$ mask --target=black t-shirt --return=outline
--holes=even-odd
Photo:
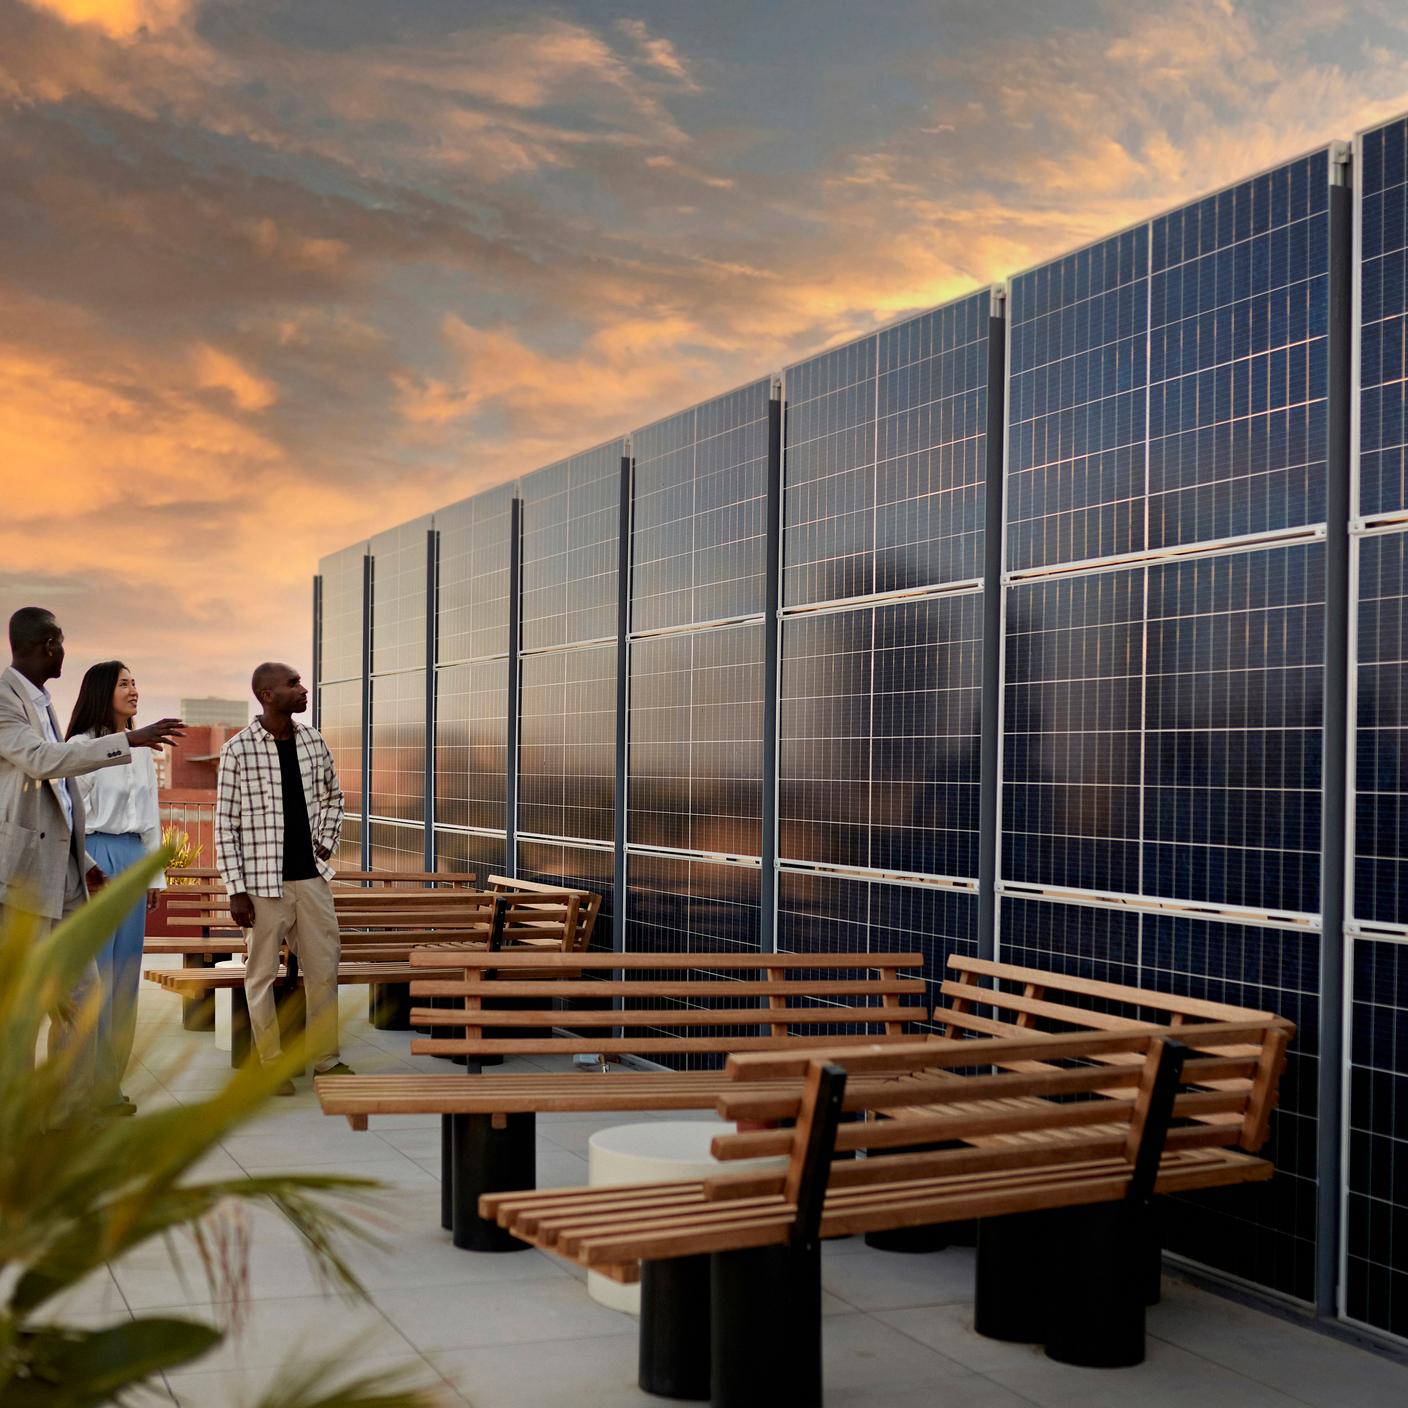
[[[296,736],[285,739],[276,739],[282,783],[284,823],[283,842],[283,879],[287,881],[307,880],[318,876],[305,797],[298,759]]]

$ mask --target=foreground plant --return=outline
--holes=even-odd
[[[367,1180],[325,1175],[281,1175],[201,1181],[192,1177],[193,1166],[233,1129],[256,1113],[279,1083],[303,1064],[297,1050],[267,1068],[253,1062],[210,1098],[122,1119],[60,1121],[72,1072],[67,1054],[33,1064],[42,1018],[72,989],[75,979],[171,856],[164,851],[131,868],[45,940],[14,916],[0,930],[0,1404],[7,1408],[78,1408],[116,1401],[170,1369],[189,1365],[222,1341],[225,1331],[192,1319],[142,1316],[97,1329],[64,1325],[59,1298],[99,1268],[154,1237],[164,1237],[175,1256],[174,1232],[188,1231],[216,1299],[237,1303],[247,1272],[247,1246],[215,1233],[220,1206],[254,1202],[279,1209],[300,1233],[311,1256],[331,1284],[352,1295],[364,1294],[336,1246],[340,1235],[366,1236],[360,1224],[332,1200],[365,1197],[379,1186]],[[260,1408],[431,1408],[433,1394],[377,1376],[331,1386],[332,1366],[291,1367],[260,1401]]]

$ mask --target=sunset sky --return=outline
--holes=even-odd
[[[1001,0],[714,0],[557,4],[442,0],[0,0],[0,617],[29,602],[55,609],[70,639],[63,709],[88,662],[116,654],[134,667],[150,718],[186,694],[243,693],[251,664],[269,655],[310,667],[310,580],[320,554],[667,413],[908,311],[930,305],[1408,106],[1408,7],[1306,0],[1047,0],[1039,5]]]

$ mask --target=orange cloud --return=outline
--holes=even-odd
[[[113,38],[129,39],[144,31],[156,31],[177,26],[184,22],[192,8],[192,0],[28,0],[34,7],[54,14],[67,23],[97,26]]]

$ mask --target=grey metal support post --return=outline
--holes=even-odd
[[[516,834],[519,768],[519,728],[521,697],[520,681],[521,677],[520,658],[522,573],[522,529],[523,501],[515,496],[510,505],[510,539],[506,727],[505,828],[505,874],[517,876]]]
[[[361,700],[361,767],[362,815],[360,844],[361,850],[361,867],[365,872],[371,868],[370,824],[368,820],[371,809],[371,771],[372,653],[374,591],[374,557],[369,553],[363,555],[363,590]]]
[[[981,715],[980,744],[978,954],[989,959],[996,955],[996,883],[1001,840],[998,833],[1000,699],[1002,650],[1002,536],[1004,505],[1005,357],[1006,320],[1001,294],[995,294],[988,328],[986,448]]]
[[[437,680],[436,673],[438,634],[438,598],[439,532],[432,527],[426,533],[426,578],[425,611],[426,616],[424,734],[425,738],[423,819],[424,823],[423,861],[426,871],[434,871],[436,862],[435,821]]]
[[[776,951],[778,752],[777,741],[779,723],[781,532],[783,406],[780,385],[775,384],[768,408],[768,452],[766,506],[766,551],[764,609],[761,835],[761,898],[760,948],[764,952]]]
[[[320,696],[322,638],[322,593],[323,581],[321,575],[314,575],[312,586],[312,653],[310,694],[312,703],[312,723],[314,728],[320,728],[321,713]]]
[[[1321,870],[1320,1015],[1317,1118],[1318,1122],[1315,1299],[1318,1315],[1332,1318],[1337,1312],[1341,1185],[1342,1075],[1346,1049],[1343,1016],[1348,742],[1350,441],[1352,302],[1351,189],[1346,182],[1348,164],[1331,167],[1342,179],[1329,188],[1330,257],[1326,575]]]
[[[627,914],[626,889],[626,850],[628,830],[628,747],[630,584],[633,471],[633,457],[628,453],[621,458],[618,531],[616,724],[614,802],[613,906],[612,945],[616,951],[624,951]]]

